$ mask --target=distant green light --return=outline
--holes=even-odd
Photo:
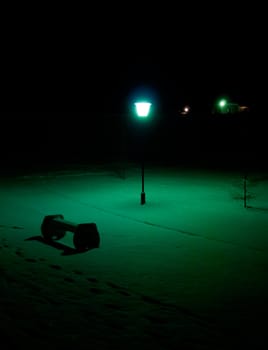
[[[136,108],[136,112],[138,117],[146,118],[149,114],[150,113],[151,103],[149,102],[142,101],[134,103],[134,104]]]
[[[223,99],[219,101],[219,106],[220,108],[224,108],[226,106],[227,102],[225,99]]]

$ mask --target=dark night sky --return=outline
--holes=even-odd
[[[4,56],[2,87],[4,87],[2,111],[40,111],[83,112],[96,111],[108,113],[124,112],[128,108],[129,98],[141,87],[154,94],[161,110],[172,113],[183,103],[190,103],[199,111],[207,110],[218,94],[226,94],[233,100],[256,107],[262,100],[261,95],[266,82],[265,51],[265,25],[262,8],[230,6],[226,3],[218,7],[215,5],[208,10],[202,5],[190,4],[182,8],[154,7],[150,12],[135,18],[132,6],[124,9],[114,17],[89,16],[86,22],[78,17],[72,21],[69,16],[59,18],[51,13],[50,19],[37,17],[29,21],[15,22],[6,29],[6,45],[3,50]]]
[[[66,14],[66,8],[54,9],[47,14],[36,10],[35,15],[22,16],[18,9],[17,17],[12,13],[3,29],[2,56],[2,74],[1,115],[3,119],[11,119],[6,128],[6,136],[12,134],[12,142],[3,140],[3,147],[13,144],[16,151],[21,140],[27,152],[35,144],[43,150],[58,150],[64,154],[77,144],[81,148],[96,150],[102,143],[105,153],[116,141],[116,134],[121,127],[121,120],[125,120],[124,115],[129,113],[133,99],[143,92],[153,99],[156,113],[163,124],[155,123],[155,142],[161,152],[165,138],[169,142],[165,149],[177,150],[186,145],[192,150],[202,148],[214,151],[214,142],[222,150],[229,149],[231,153],[233,144],[240,150],[253,148],[257,151],[266,149],[266,118],[265,95],[267,82],[266,53],[266,11],[255,3],[241,6],[226,2],[209,6],[201,3],[179,5],[175,2],[173,7],[157,3],[146,11],[144,2],[140,13],[138,4],[129,3],[124,7],[108,9],[103,3],[100,11],[80,9],[77,13],[72,6]],[[201,117],[209,115],[215,101],[221,94],[229,97],[231,101],[249,106],[252,113],[248,124],[243,119],[241,125],[209,125]],[[178,110],[185,104],[190,104],[197,117],[183,128],[177,118],[170,120],[169,116],[177,116]],[[28,118],[33,119],[33,123],[23,121]],[[130,130],[135,141],[135,130]],[[21,123],[13,123],[15,117]],[[113,120],[108,122],[104,115]],[[39,132],[31,132],[32,127]],[[132,146],[131,136],[128,141]]]
[[[124,53],[118,57],[109,58],[100,57],[87,62],[83,59],[83,63],[73,61],[74,66],[70,67],[68,61],[59,66],[52,64],[41,68],[36,62],[23,72],[12,66],[12,73],[13,79],[7,81],[8,88],[5,92],[8,102],[6,111],[74,111],[95,111],[117,113],[123,112],[127,106],[129,97],[136,91],[151,91],[165,111],[176,109],[182,104],[188,103],[198,110],[206,109],[218,95],[223,94],[227,95],[235,102],[243,104],[254,104],[261,99],[262,91],[265,87],[264,70],[256,61],[255,57],[251,58],[252,52],[236,52],[232,44],[229,54],[219,52],[220,50],[203,51],[181,53],[176,51],[166,52],[164,58],[153,52],[149,53],[133,54]]]

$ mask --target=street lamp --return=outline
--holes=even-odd
[[[150,112],[151,104],[150,102],[144,101],[139,101],[134,103],[136,109],[136,113],[139,118],[147,118]],[[145,204],[145,199],[144,180],[144,156],[142,153],[141,168],[142,187],[141,194],[141,205]]]
[[[226,114],[228,111],[228,107],[229,103],[227,99],[226,98],[222,98],[219,100],[217,100],[216,105],[217,111],[222,114]]]

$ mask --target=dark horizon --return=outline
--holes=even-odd
[[[186,116],[174,115],[164,115],[154,112],[145,123],[132,114],[112,114],[76,113],[8,113],[2,121],[2,130],[1,147],[3,171],[15,170],[32,171],[53,164],[58,167],[68,164],[76,164],[83,163],[89,165],[98,162],[108,163],[113,162],[121,163],[134,162],[140,162],[142,153],[147,162],[160,163],[167,163],[182,166],[200,166],[214,168],[232,168],[241,170],[258,168],[267,170],[267,166],[264,160],[267,152],[265,124],[252,113],[228,115],[212,114],[191,114]]]

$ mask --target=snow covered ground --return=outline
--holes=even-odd
[[[268,265],[268,177],[263,173],[250,174],[247,183],[247,208],[243,207],[244,179],[240,171],[217,171],[194,168],[149,165],[145,167],[145,181],[146,205],[140,205],[141,175],[139,164],[129,164],[118,172],[109,166],[57,171],[48,170],[37,173],[2,178],[0,182],[0,308],[0,336],[10,347],[33,346],[44,348],[110,349],[114,346],[120,349],[234,349],[238,346],[249,345],[256,349],[261,348],[267,340],[266,328],[268,303],[267,269]],[[73,233],[67,232],[63,238],[51,243],[44,241],[40,228],[44,217],[51,214],[62,214],[66,220],[76,223],[96,222],[100,237],[100,247],[84,252],[76,251],[73,244]]]

